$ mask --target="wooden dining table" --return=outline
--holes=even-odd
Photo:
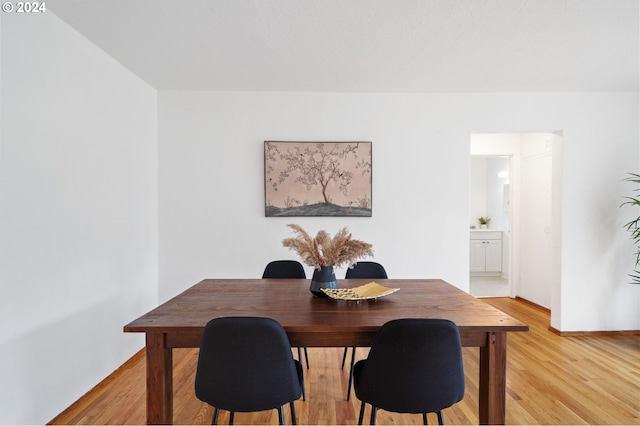
[[[213,318],[232,316],[257,316],[273,318],[283,326],[293,347],[370,347],[380,326],[391,320],[401,318],[440,318],[452,320],[460,331],[462,346],[479,348],[479,404],[478,417],[481,424],[505,424],[505,414],[507,333],[528,331],[528,326],[441,279],[375,279],[376,284],[399,290],[381,298],[359,301],[346,301],[314,296],[309,292],[309,279],[205,279],[163,304],[125,326],[124,332],[142,332],[146,334],[147,424],[171,424],[173,420],[173,385],[172,348],[198,348],[205,324]],[[350,288],[368,284],[371,280],[351,279],[338,281],[338,288]]]

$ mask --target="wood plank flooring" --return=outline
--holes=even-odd
[[[527,303],[507,298],[483,299],[488,303],[529,325],[529,333],[510,333],[508,345],[506,424],[640,424],[640,334],[627,334],[561,337],[549,331],[549,313]],[[53,420],[49,424],[145,424],[145,353],[140,353]],[[305,371],[306,401],[297,401],[295,407],[299,424],[356,424],[360,403],[352,394],[351,401],[346,401],[348,371],[340,369],[343,348],[308,348],[311,369]],[[196,399],[193,390],[197,350],[193,349],[174,350],[174,424],[211,424],[212,409]],[[478,377],[477,348],[464,348],[464,362],[466,381],[466,394],[463,401],[443,411],[446,424],[478,424]],[[235,424],[277,424],[276,410],[266,412],[236,414]],[[379,424],[421,424],[421,415],[404,415],[379,411],[377,418]],[[222,411],[219,424],[228,424],[228,414]],[[359,348],[357,358],[366,357],[367,349]],[[437,424],[436,415],[429,415],[429,423]],[[284,419],[290,424],[288,407]],[[365,420],[370,412],[366,409]]]

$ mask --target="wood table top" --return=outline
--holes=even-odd
[[[288,333],[359,333],[374,333],[387,321],[399,318],[442,318],[452,320],[462,332],[487,332],[528,331],[528,326],[465,292],[440,279],[360,279],[338,280],[338,288],[356,287],[374,281],[386,287],[400,289],[394,293],[374,300],[346,301],[315,297],[309,291],[310,279],[206,279],[125,326],[124,332],[189,333],[201,333],[206,323],[213,318],[227,316],[263,316],[272,318],[279,322]]]

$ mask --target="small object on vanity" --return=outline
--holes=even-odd
[[[491,219],[488,217],[486,217],[482,216],[478,218],[478,220],[480,224],[480,229],[486,229]]]

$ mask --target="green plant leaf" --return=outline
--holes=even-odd
[[[634,254],[636,257],[636,262],[634,272],[634,274],[629,274],[632,280],[630,284],[640,284],[640,271],[638,267],[640,264],[640,216],[623,225],[624,229],[631,234],[631,238],[636,246],[637,250]],[[640,199],[638,198],[626,196],[622,198],[624,201],[620,204],[619,208],[626,206],[640,206]],[[640,174],[632,173],[628,173],[629,176],[622,181],[640,184]],[[633,189],[634,194],[640,191],[640,187],[637,187]]]

